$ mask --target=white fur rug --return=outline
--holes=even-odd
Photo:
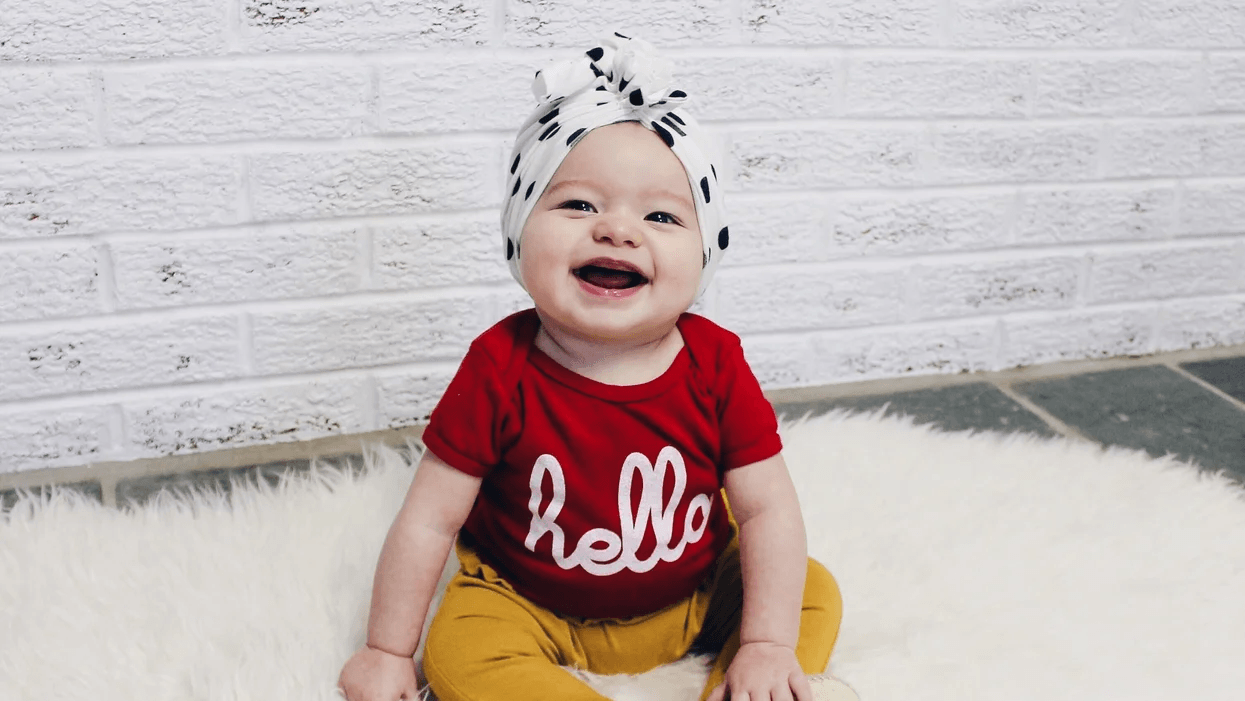
[[[787,459],[799,487],[813,553],[839,578],[847,609],[830,670],[853,685],[865,701],[969,700],[1245,699],[1245,497],[1236,483],[1173,461],[1032,437],[936,433],[892,418],[830,416],[784,427]],[[334,699],[337,670],[363,639],[372,572],[382,538],[412,476],[407,462],[390,450],[370,456],[376,468],[357,478],[328,469],[272,488],[236,489],[231,509],[224,498],[165,499],[134,512],[115,511],[65,495],[21,503],[0,526],[0,700],[88,699],[94,701]],[[616,699],[674,700],[694,697],[704,675],[698,659],[632,679],[594,679]]]

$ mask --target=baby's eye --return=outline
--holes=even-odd
[[[592,204],[582,200],[569,200],[559,205],[559,208],[566,209],[571,209],[584,212],[594,212],[595,210]]]
[[[650,213],[646,218],[646,219],[665,224],[678,224],[679,220],[672,215],[666,212],[659,212]]]

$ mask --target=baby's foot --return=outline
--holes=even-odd
[[[859,701],[858,695],[845,683],[829,674],[819,674],[817,675],[809,675],[808,679],[813,692],[813,701]]]

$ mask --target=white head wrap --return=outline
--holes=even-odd
[[[531,210],[567,154],[584,135],[597,127],[633,120],[658,134],[681,162],[689,178],[702,239],[703,265],[698,296],[705,291],[730,240],[717,175],[710,157],[712,144],[696,121],[680,109],[687,100],[686,92],[672,87],[670,64],[657,54],[651,43],[614,33],[576,59],[564,61],[537,72],[532,88],[539,106],[520,129],[510,163],[508,186],[502,212],[503,245],[512,275],[523,286],[519,263],[522,252],[521,233]]]

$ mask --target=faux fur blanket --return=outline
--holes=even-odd
[[[844,593],[845,619],[830,670],[854,686],[864,701],[939,699],[1058,700],[1240,699],[1245,689],[1245,492],[1228,478],[1137,453],[1034,437],[937,433],[901,420],[835,415],[783,426],[786,457],[799,488],[813,554],[834,572]],[[409,456],[377,449],[362,475],[322,468],[277,487],[235,488],[231,500],[218,495],[160,499],[138,510],[113,510],[63,494],[47,500],[20,502],[0,524],[0,700],[333,699],[339,666],[363,640],[372,573],[382,539],[411,479]],[[594,678],[614,699],[693,699],[704,675],[699,659],[632,678]]]

